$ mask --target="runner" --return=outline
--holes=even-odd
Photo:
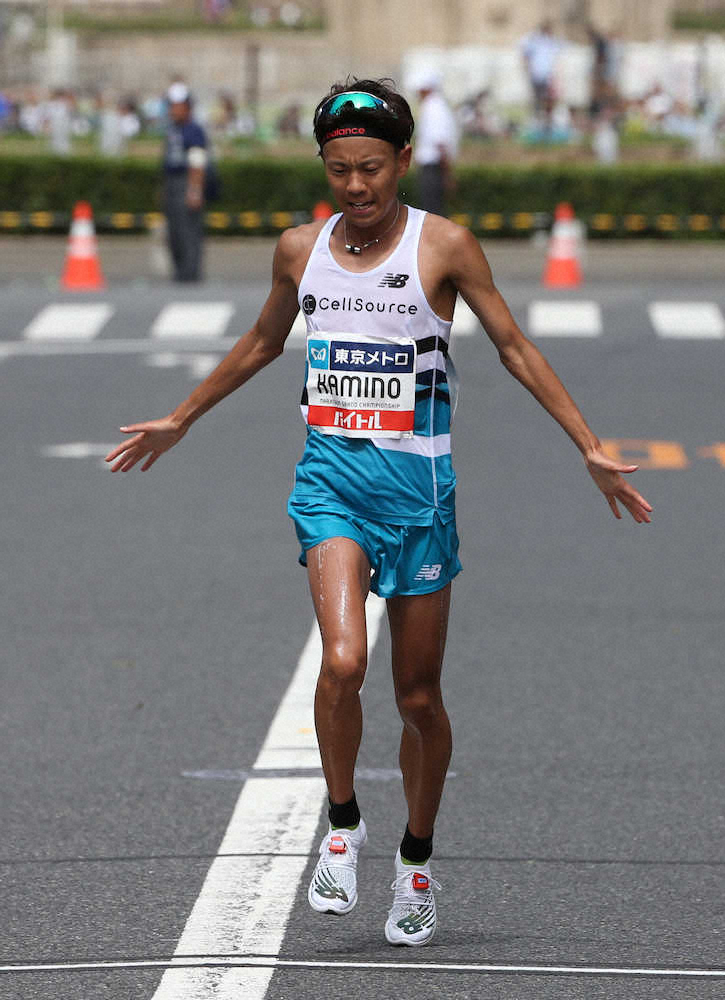
[[[439,687],[452,581],[460,570],[449,431],[455,391],[447,345],[456,296],[459,292],[479,318],[505,366],[561,425],[581,452],[586,467],[618,519],[620,502],[638,523],[649,522],[650,505],[622,476],[637,468],[610,460],[541,352],[520,331],[495,286],[485,257],[470,231],[400,203],[397,186],[410,164],[413,121],[407,101],[384,81],[350,80],[333,88],[316,110],[314,124],[324,168],[341,214],[283,232],[275,253],[272,289],[258,319],[211,375],[168,417],[121,427],[130,437],[106,456],[113,471],[146,470],[183,437],[195,420],[280,355],[300,306],[308,322],[307,357],[302,406],[308,433],[289,504],[301,547],[323,643],[323,657],[315,698],[315,724],[329,796],[329,826],[309,888],[309,904],[320,912],[348,913],[357,901],[356,859],[368,836],[356,799],[353,778],[363,723],[359,692],[365,674],[367,649],[364,606],[369,589],[386,599],[392,642],[392,667],[397,704],[403,725],[399,755],[409,819],[394,862],[394,900],[384,928],[390,944],[423,945],[436,932],[435,883],[430,868],[435,820],[451,753],[451,730]]]

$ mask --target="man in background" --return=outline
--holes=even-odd
[[[554,35],[552,22],[547,20],[542,23],[538,29],[524,38],[521,49],[534,98],[534,112],[538,125],[547,128],[551,126],[551,115],[554,99],[554,77],[557,58],[563,46],[563,42]]]
[[[191,93],[183,82],[173,82],[167,94],[169,122],[163,160],[164,188],[164,210],[167,222],[167,236],[174,269],[174,280],[181,282],[201,281],[203,227],[204,180],[208,164],[207,140],[204,130],[192,117]]]
[[[418,168],[420,195],[420,207],[427,212],[442,216],[446,216],[446,197],[453,184],[452,166],[458,151],[459,134],[456,119],[441,90],[441,76],[435,71],[431,70],[420,74],[415,81],[419,102],[416,123],[416,133],[415,158]]]

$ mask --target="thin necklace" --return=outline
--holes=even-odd
[[[346,220],[343,214],[343,230],[344,234],[345,248],[349,253],[360,254],[364,250],[375,244],[379,244],[384,237],[393,229],[398,220],[400,209],[400,201],[398,201],[396,215],[390,227],[382,234],[378,237],[370,241],[365,242],[360,245],[351,244],[348,240],[346,224]]]

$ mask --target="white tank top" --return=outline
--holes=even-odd
[[[316,355],[309,353],[309,343],[315,343],[314,334],[335,334],[387,338],[409,338],[416,342],[415,373],[414,429],[410,436],[353,438],[325,435],[311,426],[303,459],[298,466],[293,500],[341,501],[343,507],[391,523],[429,524],[435,511],[446,521],[453,517],[455,480],[450,457],[450,418],[455,402],[449,380],[448,347],[452,322],[441,319],[430,306],[423,291],[418,270],[418,251],[425,213],[409,206],[406,226],[398,245],[382,263],[367,272],[352,273],[335,261],[328,242],[341,214],[331,217],[320,231],[299,285],[299,302],[306,319],[308,335],[305,386],[302,401],[303,416],[307,419],[308,405],[307,378]]]

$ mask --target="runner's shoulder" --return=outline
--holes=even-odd
[[[469,229],[444,217],[429,212],[426,217],[423,232],[424,245],[426,249],[434,249],[445,257],[453,253],[459,253],[469,251],[480,246],[477,239]]]
[[[281,266],[292,266],[302,258],[307,259],[326,220],[317,220],[312,222],[304,224],[284,230],[279,239],[275,255],[276,261]]]

